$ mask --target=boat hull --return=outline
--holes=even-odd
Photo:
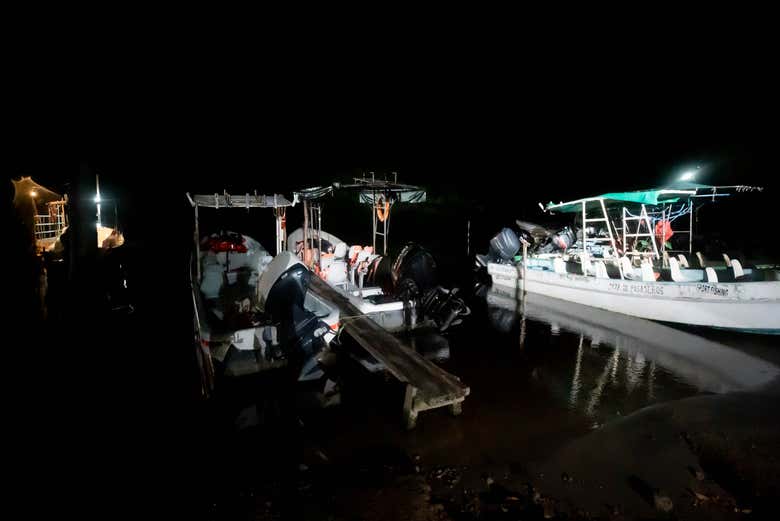
[[[731,283],[685,282],[681,283],[660,281],[652,282],[598,278],[568,273],[561,274],[546,270],[528,269],[523,280],[520,266],[488,263],[488,270],[494,285],[534,293],[641,318],[665,322],[729,329],[765,334],[780,334],[780,281]]]

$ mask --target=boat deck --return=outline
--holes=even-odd
[[[403,408],[404,420],[407,428],[411,429],[415,426],[418,412],[448,405],[453,415],[460,414],[463,401],[471,390],[456,377],[445,371],[419,354],[358,310],[346,297],[318,277],[312,276],[310,290],[324,298],[338,307],[342,316],[351,317],[366,316],[365,320],[352,318],[343,323],[344,332],[354,339],[360,346],[384,365],[388,372],[406,386]]]

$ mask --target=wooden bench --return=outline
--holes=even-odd
[[[358,310],[347,297],[318,277],[313,275],[309,289],[340,308],[342,316],[353,317],[343,323],[344,332],[354,339],[360,346],[384,365],[388,372],[406,386],[403,407],[403,416],[406,427],[410,429],[414,427],[419,412],[448,405],[453,415],[460,415],[462,408],[462,403],[471,391],[459,379],[424,358],[419,354]]]

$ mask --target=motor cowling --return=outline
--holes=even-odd
[[[278,326],[281,350],[274,355],[279,358],[288,358],[291,362],[301,364],[324,347],[324,334],[329,331],[329,326],[313,313],[303,306],[312,275],[303,263],[288,258],[281,253],[269,266],[268,270],[264,273],[259,286],[260,295],[265,311]],[[270,276],[275,280],[268,280]]]
[[[437,266],[433,256],[425,249],[414,243],[408,243],[403,249],[395,261],[392,268],[392,274],[395,285],[396,294],[403,293],[400,297],[412,298],[424,293],[438,284]]]
[[[513,230],[509,228],[503,228],[495,237],[491,239],[489,250],[491,256],[504,261],[512,260],[519,250],[520,248],[520,242],[517,236]]]

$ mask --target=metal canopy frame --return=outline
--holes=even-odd
[[[370,172],[371,177],[353,178],[353,182],[348,184],[334,183],[329,186],[308,188],[294,193],[293,205],[300,201],[304,204],[304,245],[308,244],[309,231],[314,232],[317,228],[321,233],[322,225],[322,206],[316,201],[337,190],[358,191],[361,202],[371,204],[372,224],[372,246],[376,252],[378,236],[382,238],[382,254],[386,256],[389,242],[389,235],[391,211],[393,206],[396,202],[425,202],[425,190],[420,186],[397,183],[397,172],[392,172],[393,180],[383,179],[377,179],[374,173]],[[378,215],[378,209],[386,216],[383,221]],[[405,196],[410,197],[404,201]]]
[[[244,209],[248,211],[253,208],[268,208],[273,209],[275,218],[276,255],[286,248],[286,208],[293,204],[282,195],[278,194],[267,195],[257,194],[257,190],[252,194],[230,194],[223,190],[222,194],[217,193],[205,195],[185,193],[194,211],[194,221],[195,225],[194,238],[196,253],[196,276],[199,281],[201,276],[200,259],[199,212],[199,207],[218,209]]]
[[[701,199],[715,201],[717,197],[727,197],[733,193],[762,192],[764,187],[744,185],[726,185],[718,186],[700,185],[693,183],[677,183],[671,187],[654,190],[656,194],[670,199],[660,200],[655,204],[643,203],[618,197],[635,193],[630,191],[624,194],[607,194],[564,202],[543,204],[539,203],[543,211],[552,213],[557,210],[564,212],[581,211],[583,220],[583,246],[587,248],[588,241],[593,242],[609,240],[617,253],[612,228],[622,233],[623,247],[625,251],[629,247],[626,243],[627,238],[651,237],[653,252],[624,251],[626,255],[636,255],[649,254],[661,259],[665,252],[682,253],[687,250],[666,250],[665,226],[662,234],[660,253],[655,241],[656,239],[651,220],[671,220],[675,205],[679,204],[675,218],[688,215],[688,230],[674,230],[675,234],[688,235],[688,255],[693,254],[694,215],[697,208],[695,201]],[[610,238],[587,238],[587,222],[605,221]],[[622,215],[622,228],[618,229],[616,225],[610,222],[607,207],[615,208],[619,205]],[[603,217],[587,218],[587,204],[598,202]],[[641,206],[640,216],[631,215],[626,208],[632,204]],[[634,234],[630,231],[629,222],[638,221]],[[647,225],[647,232],[641,232],[642,223]],[[651,206],[653,210],[648,211],[646,206]]]

